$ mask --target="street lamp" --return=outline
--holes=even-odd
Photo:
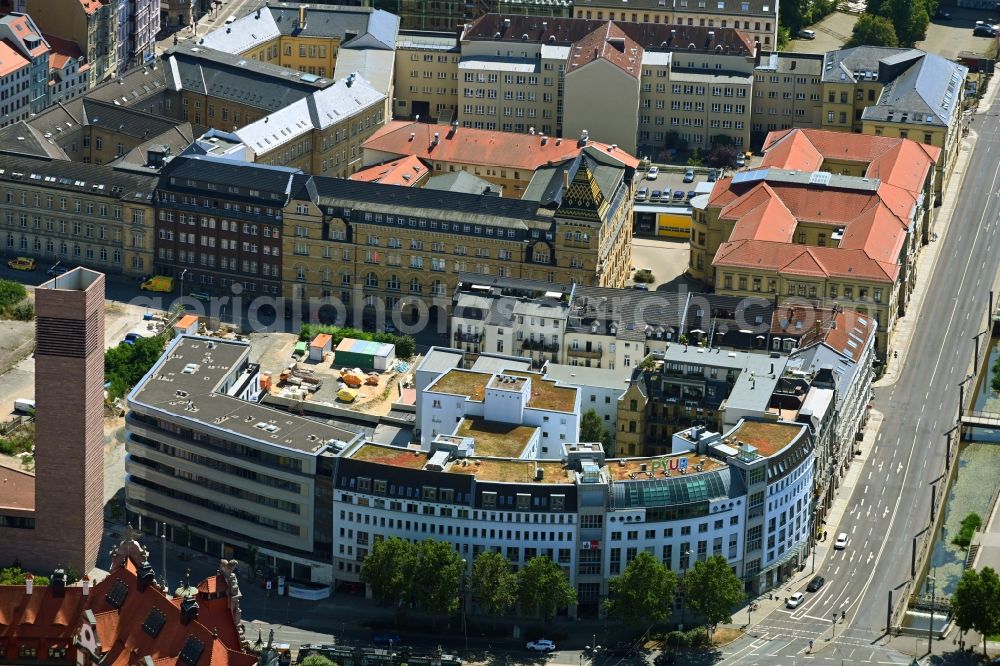
[[[461,594],[460,603],[462,613],[461,618],[466,654],[468,652],[468,640],[466,618],[466,572],[468,564],[467,560],[463,558],[462,561]]]
[[[831,640],[835,639],[836,624],[837,616],[838,618],[838,613],[834,610],[832,617],[832,633]]]
[[[688,568],[689,558],[692,553],[691,549],[681,552],[683,566],[682,567],[681,591],[682,611],[682,621],[680,627],[682,632],[686,621],[686,590],[684,586],[684,582],[686,577],[686,572]]]
[[[931,589],[931,603],[929,624],[928,633],[928,655],[932,654],[932,646],[934,622],[934,610],[936,586],[936,566],[934,572],[928,579]]]
[[[189,269],[183,269],[180,275],[180,299],[183,300],[184,294],[184,280],[185,276]]]

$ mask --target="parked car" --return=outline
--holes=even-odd
[[[797,592],[789,597],[786,603],[786,607],[792,609],[796,608],[801,604],[803,600],[805,595],[801,592]]]
[[[207,302],[209,301],[211,297],[207,292],[201,291],[195,291],[191,292],[190,296],[195,299],[200,301]]]
[[[718,180],[719,172],[715,169],[711,169],[708,173],[708,182],[715,182]]]
[[[798,33],[798,38],[812,40],[816,38],[816,34],[814,30],[808,29],[801,29]]]
[[[821,576],[817,575],[811,580],[807,586],[807,591],[811,592],[815,592],[822,588],[825,583],[825,579]]]
[[[697,196],[697,192],[693,190],[691,190],[686,193],[687,199],[691,199]]]
[[[952,17],[950,13],[939,8],[934,14],[934,18],[937,19],[946,21],[951,20]]]
[[[65,274],[69,269],[57,263],[51,267],[46,271],[46,274],[53,277]]]
[[[128,332],[122,341],[122,344],[133,345],[136,341],[142,337],[138,333],[134,332]]]
[[[685,173],[683,179],[683,183],[692,183],[695,179],[695,173],[693,169],[688,169]]]
[[[841,532],[837,537],[834,546],[835,550],[844,550],[847,546],[849,542],[849,538],[847,532]]]
[[[8,262],[8,266],[13,269],[24,271],[33,271],[36,267],[36,261],[34,258],[24,257],[18,257],[9,261]]]
[[[540,640],[531,641],[526,644],[526,649],[533,651],[546,652],[550,652],[555,651],[556,647],[553,641],[546,639],[538,639]]]
[[[637,190],[635,198],[636,202],[642,202],[647,200],[649,192],[647,187],[642,187]]]
[[[660,200],[662,196],[662,192],[659,190],[653,190],[650,197],[650,201],[658,201]]]
[[[646,178],[649,180],[654,180],[658,177],[659,173],[659,167],[653,166],[647,171]]]
[[[636,283],[632,285],[632,289],[637,290],[644,291],[648,291],[649,289],[648,285],[647,285],[643,283]]]
[[[974,28],[973,35],[979,37],[996,37],[997,32],[992,26],[986,25],[979,25]]]
[[[684,198],[685,194],[682,190],[677,190],[673,192],[673,199],[677,200],[681,200]]]
[[[741,167],[745,166],[746,162],[746,158],[745,157],[742,153],[737,156],[736,161],[736,165],[737,167]]]

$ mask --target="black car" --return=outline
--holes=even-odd
[[[821,576],[816,575],[808,584],[807,587],[807,591],[811,592],[815,592],[822,588],[825,583],[825,579]]]
[[[975,27],[973,32],[974,36],[981,37],[995,37],[998,32],[988,25],[980,25]]]
[[[935,12],[934,17],[936,19],[946,21],[951,20],[952,16],[949,12],[939,9]]]

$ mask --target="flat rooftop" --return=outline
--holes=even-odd
[[[576,404],[577,394],[577,387],[558,386],[555,381],[544,379],[539,373],[529,373],[517,371],[505,373],[514,376],[532,377],[531,393],[526,407],[553,411],[572,412]]]
[[[311,454],[317,453],[334,441],[352,442],[361,435],[357,432],[240,399],[223,392],[251,379],[245,372],[250,348],[249,343],[184,335],[174,341],[149,373],[130,395],[129,402],[149,409],[162,411],[176,418],[195,420],[204,425],[252,439],[264,444]]]
[[[561,462],[549,462],[468,458],[451,462],[446,471],[450,473],[474,475],[477,480],[518,483],[570,484],[576,482],[574,473],[566,469]],[[536,469],[542,469],[542,477],[539,481],[536,477]]]
[[[421,469],[426,463],[428,459],[427,454],[418,450],[408,449],[402,449],[395,447],[383,446],[371,443],[365,443],[350,456],[352,459],[395,467],[410,469]]]
[[[645,458],[612,459],[607,461],[606,468],[610,478],[615,481],[643,480],[649,472],[653,472],[653,478],[665,478],[664,469],[669,469],[671,478],[680,475],[679,467],[681,458],[687,459],[687,476],[697,474],[696,465],[702,464],[702,473],[727,467],[726,463],[708,456],[687,454],[676,455]],[[670,469],[671,464],[675,465],[674,469]]]
[[[482,402],[485,398],[485,389],[492,375],[459,369],[452,369],[438,378],[427,390],[432,392],[467,396],[471,400]]]
[[[34,475],[10,467],[0,466],[0,509],[15,509],[19,511],[32,511],[35,507],[35,479]]]
[[[745,443],[755,447],[761,456],[769,457],[779,452],[793,442],[799,435],[804,426],[795,424],[752,421],[744,421],[736,429],[730,432],[724,440],[725,443],[737,449],[739,443]]]
[[[528,378],[520,376],[516,376],[508,374],[499,374],[494,376],[489,385],[490,388],[519,392],[523,389],[524,385],[528,382]]]
[[[518,458],[528,445],[538,428],[531,426],[486,421],[482,419],[472,418],[464,418],[455,429],[454,435],[458,437],[469,437],[475,439],[475,453],[480,456],[503,458]]]

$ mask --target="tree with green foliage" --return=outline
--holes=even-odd
[[[166,340],[163,334],[148,338],[137,338],[133,344],[122,343],[105,351],[105,379],[112,384],[108,390],[110,400],[124,397],[135,386],[157,361],[163,352]]]
[[[623,574],[610,580],[610,594],[604,605],[608,615],[623,620],[627,626],[649,626],[666,622],[671,614],[677,580],[675,573],[646,550],[638,554],[627,566]]]
[[[409,575],[410,598],[425,611],[430,614],[453,614],[459,609],[459,590],[464,572],[464,561],[449,542],[426,539],[416,547],[417,555],[414,568]]]
[[[301,666],[337,666],[333,661],[324,656],[317,654],[311,654],[297,662]]]
[[[379,603],[400,605],[409,601],[411,575],[414,570],[417,559],[416,546],[408,541],[395,537],[376,542],[362,564],[361,577],[371,588],[373,596]]]
[[[506,557],[498,551],[483,551],[475,558],[469,582],[472,592],[484,610],[493,615],[503,615],[510,611],[517,602],[518,590],[518,579]]]
[[[581,419],[580,426],[580,441],[585,442],[600,442],[606,449],[610,446],[611,438],[610,433],[604,425],[603,421],[598,413],[595,409],[591,408],[584,413]]]
[[[983,636],[983,653],[986,657],[986,641],[988,636],[1000,633],[1000,576],[989,566],[979,572],[974,569],[965,569],[951,600],[955,624],[964,632],[975,630]]]
[[[561,568],[549,558],[544,556],[538,556],[529,560],[518,573],[518,599],[522,609],[525,613],[537,616],[547,623],[553,618],[559,609],[575,604],[577,598],[576,591],[569,581]]]
[[[973,512],[964,517],[961,522],[961,526],[959,531],[952,540],[953,544],[965,549],[969,548],[972,539],[975,533],[982,525],[982,519],[978,514]]]
[[[27,291],[23,284],[10,280],[2,279],[0,282],[0,308],[6,308],[14,305],[24,300],[27,296]]]
[[[16,565],[0,570],[0,585],[24,585],[28,572]],[[34,585],[41,586],[48,586],[50,582],[48,576],[34,575]]]
[[[720,555],[715,555],[703,561],[696,561],[694,567],[688,570],[684,577],[685,602],[689,608],[704,619],[710,631],[718,624],[732,622],[731,612],[734,607],[746,598],[743,582],[732,570],[725,558]]]
[[[866,46],[874,46],[895,47],[899,44],[893,23],[887,18],[863,12],[855,24],[851,37],[845,46],[850,47],[866,45]]]

